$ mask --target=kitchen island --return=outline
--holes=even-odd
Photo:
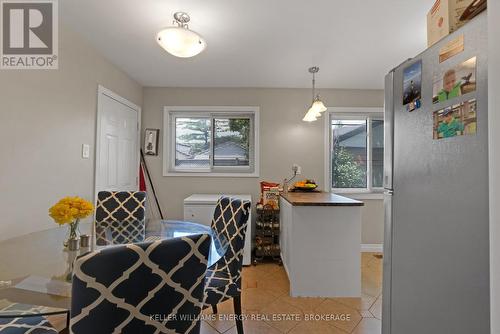
[[[295,297],[360,297],[361,293],[361,209],[364,203],[356,200],[325,192],[311,192],[307,193],[290,192],[280,194],[280,217],[281,225],[280,242],[283,264],[288,275],[290,283],[290,296]]]

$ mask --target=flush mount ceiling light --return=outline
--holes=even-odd
[[[191,20],[188,14],[183,12],[176,12],[174,15],[174,20],[173,24],[178,26],[166,28],[157,33],[156,39],[159,45],[169,53],[177,57],[183,58],[187,58],[195,56],[202,52],[206,47],[206,43],[202,37],[194,31],[190,30],[187,23]]]
[[[313,77],[312,82],[312,93],[313,99],[311,107],[309,109],[303,119],[303,121],[310,122],[316,121],[318,117],[320,117],[322,112],[326,111],[327,109],[324,104],[320,99],[319,94],[315,95],[315,74],[319,71],[319,67],[316,66],[314,67],[309,68],[309,72],[311,73]]]

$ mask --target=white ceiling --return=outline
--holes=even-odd
[[[83,35],[107,58],[144,86],[199,87],[311,87],[311,77],[307,70],[311,65],[318,65],[320,69],[317,79],[318,86],[324,88],[361,88],[383,89],[383,77],[392,68],[426,48],[426,14],[434,0],[64,0],[59,2],[61,7],[61,20]],[[187,11],[191,17],[190,28],[201,34],[207,42],[207,48],[202,54],[190,59],[178,59],[168,54],[158,46],[155,40],[156,33],[162,28],[172,24],[172,14],[177,11]]]

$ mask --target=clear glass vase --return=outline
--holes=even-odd
[[[70,240],[73,240],[78,239],[79,235],[80,235],[79,226],[79,219],[76,219],[76,220],[69,224],[68,235],[66,240],[64,243],[64,247],[69,248],[70,244]]]

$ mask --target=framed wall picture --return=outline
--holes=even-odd
[[[145,132],[144,149],[144,153],[147,155],[152,155],[156,156],[158,155],[159,133],[160,129],[146,129]]]

